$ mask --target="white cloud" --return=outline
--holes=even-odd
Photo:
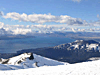
[[[0,22],[0,30],[4,25],[4,23]]]
[[[5,35],[9,34],[18,35],[18,34],[29,35],[33,35],[35,32],[35,34],[38,33],[48,33],[63,32],[71,31],[76,32],[100,32],[100,22],[91,23],[91,26],[80,26],[82,27],[78,26],[72,26],[74,25],[70,26],[66,25],[67,24],[55,25],[41,25],[43,24],[35,25],[25,25],[27,26],[23,25],[5,25],[4,23],[0,22],[0,34],[7,34]]]
[[[15,13],[17,12],[13,12],[11,13],[7,13],[6,15],[2,16],[7,19],[7,18],[11,18],[13,20],[23,21],[26,22],[39,23],[41,24],[49,22],[63,23],[65,23],[70,25],[77,24],[82,24],[85,22],[83,20],[75,18],[69,17],[71,16],[64,15],[56,16],[49,14],[32,14],[28,15],[24,13],[23,14]]]
[[[12,31],[14,35],[21,34],[26,35],[24,34],[31,33],[31,29],[26,29],[18,28],[14,30],[12,30]]]
[[[75,2],[80,2],[82,0],[71,0]]]
[[[0,16],[3,16],[4,14],[1,10],[0,12]]]

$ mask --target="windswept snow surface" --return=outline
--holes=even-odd
[[[16,70],[4,71],[0,71],[0,75],[100,75],[100,60],[96,61],[88,62],[73,64],[62,65],[54,66],[45,66],[36,68],[24,69]]]

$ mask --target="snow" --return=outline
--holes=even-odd
[[[77,43],[76,45],[72,45],[74,48],[75,46],[75,50],[76,48],[79,49],[79,45]]]
[[[43,66],[44,64],[48,66],[53,66],[60,65],[69,64],[67,63],[59,62],[55,60],[50,59],[45,57],[42,57],[38,55],[38,57],[35,53],[34,55],[35,61],[39,63],[38,64],[39,66]]]
[[[100,60],[96,61],[88,62],[73,64],[62,65],[54,66],[46,66],[34,68],[25,69],[13,70],[4,71],[0,71],[0,75],[99,75],[100,73]]]
[[[77,40],[74,42],[82,42],[84,40]]]
[[[8,63],[9,64],[13,64],[11,65],[17,64],[17,63],[20,59],[24,59],[26,57],[30,57],[30,54],[29,54],[26,53],[22,54],[18,56],[11,58],[10,59]]]
[[[91,44],[89,45],[89,49],[95,48],[93,49],[97,50],[96,49],[98,46],[98,44]]]
[[[21,54],[21,55],[10,58],[8,64],[0,64],[0,75],[99,75],[100,73],[100,60],[92,61],[83,62],[83,63],[70,64],[62,62],[61,62],[54,60],[44,57],[34,54],[32,55],[34,55],[34,59],[32,60],[27,59],[28,56],[29,58],[30,53],[23,53],[25,54]],[[26,57],[26,60],[25,60],[19,64],[15,63],[17,64],[13,64],[17,61],[23,59],[21,58],[25,59]]]
[[[47,66],[54,66],[67,64],[69,63],[59,62],[55,60],[54,60],[44,57],[34,54],[33,53],[34,59],[33,60],[29,60],[29,58],[31,55],[31,53],[25,53],[20,55],[19,55],[8,59],[9,60],[6,64],[1,64],[0,64],[0,70],[10,70],[14,69],[12,70],[21,69],[34,68],[38,67]],[[3,59],[2,60],[1,63],[2,63],[2,61],[6,61],[7,59]],[[19,61],[20,63],[18,63]],[[22,62],[20,62],[20,61],[21,61]],[[5,66],[5,67],[4,68],[4,66]]]
[[[84,43],[80,43],[84,41],[83,40],[76,40],[75,42],[77,43],[73,45],[71,44],[69,44],[73,47],[75,48],[73,49],[79,49],[79,47],[80,45],[82,50],[85,46],[85,44],[88,50],[94,49],[95,50],[99,50],[100,48],[98,43],[95,44],[91,43],[93,44]]]

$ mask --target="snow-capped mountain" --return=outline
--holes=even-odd
[[[20,69],[33,68],[44,66],[54,66],[68,64],[63,62],[59,62],[55,60],[54,60],[44,57],[31,53],[23,53],[23,54],[7,59],[0,59],[0,70],[11,70]]]
[[[100,43],[93,40],[76,40],[75,42],[64,44],[59,45],[54,47],[56,49],[60,49],[73,50],[84,50],[88,52],[89,51],[93,51],[97,52],[95,51],[99,52],[98,51],[100,52]]]

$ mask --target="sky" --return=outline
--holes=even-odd
[[[96,24],[100,25],[100,0],[1,0],[0,3],[0,22],[5,23],[3,24],[14,25],[33,25],[37,24],[50,25],[59,25],[63,24],[72,25],[82,25],[80,26],[91,24],[91,25],[95,23]]]

